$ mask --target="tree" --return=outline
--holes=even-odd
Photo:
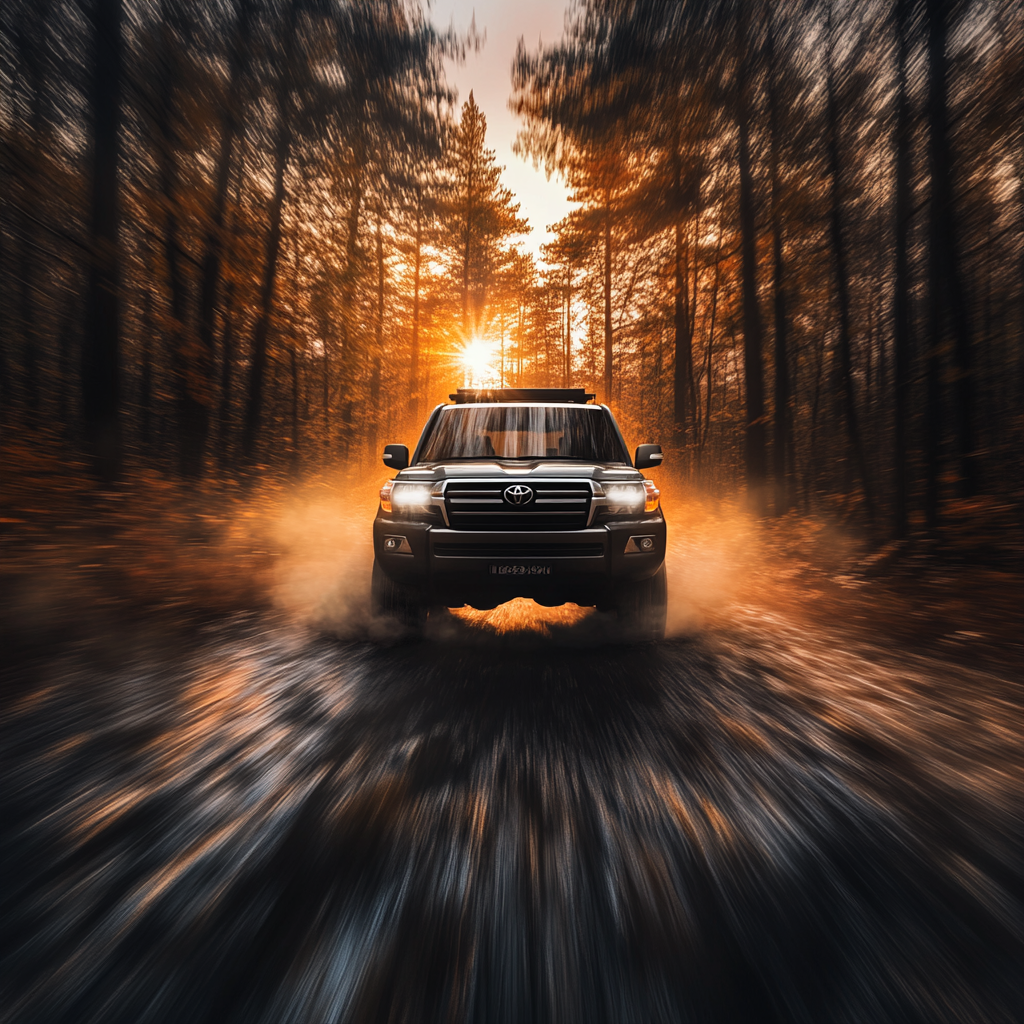
[[[735,114],[738,139],[739,197],[739,218],[742,258],[742,291],[745,392],[746,396],[745,459],[748,493],[754,508],[763,513],[766,505],[767,468],[762,339],[762,328],[758,297],[756,239],[756,217],[750,139],[753,60],[745,5],[741,5],[736,17],[737,74],[735,89]]]
[[[926,425],[926,516],[930,529],[938,526],[942,433],[942,384],[941,353],[945,331],[943,312],[947,307],[954,341],[954,383],[953,391],[954,437],[958,466],[958,487],[961,497],[972,497],[978,490],[978,475],[974,439],[974,400],[973,355],[968,307],[961,272],[953,184],[953,162],[949,138],[947,34],[950,0],[927,0],[928,97],[927,102],[928,142],[930,178],[928,262],[928,391]]]
[[[780,105],[780,96],[783,86],[780,73],[780,62],[776,46],[774,14],[769,8],[766,18],[766,79],[769,118],[770,210],[772,242],[775,394],[773,451],[774,511],[777,516],[786,513],[793,505],[790,360],[788,345],[789,327],[787,305],[787,282],[784,256],[781,163],[783,147]]]
[[[293,87],[295,40],[300,0],[290,0],[283,25],[282,49],[277,70],[275,93],[276,128],[274,137],[272,190],[268,217],[269,223],[263,272],[259,296],[259,309],[253,332],[251,361],[243,430],[243,457],[248,464],[254,460],[263,403],[267,353],[267,344],[281,242],[282,210],[285,198],[285,176],[291,154],[294,128]]]
[[[894,126],[895,143],[894,274],[893,303],[894,391],[893,471],[894,483],[893,530],[897,538],[905,538],[908,527],[908,467],[907,434],[909,411],[910,359],[910,295],[909,241],[911,209],[911,121],[908,88],[909,43],[913,0],[895,0],[896,69],[897,79]]]
[[[480,327],[498,262],[498,254],[505,241],[528,231],[528,222],[518,216],[519,204],[513,202],[512,194],[501,182],[501,168],[496,164],[494,151],[485,148],[486,120],[471,92],[464,104],[459,122],[448,143],[449,197],[447,216],[450,225],[452,249],[460,288],[462,334],[466,340]]]
[[[111,484],[120,473],[122,459],[120,369],[120,296],[121,272],[119,184],[122,75],[122,0],[93,0],[93,50],[90,71],[89,105],[92,131],[91,144],[90,247],[82,369],[82,401],[85,436],[94,471],[102,482]]]
[[[840,154],[838,103],[836,93],[834,50],[836,37],[832,17],[832,0],[827,0],[828,21],[825,59],[827,128],[826,145],[829,182],[829,226],[834,266],[838,326],[839,372],[841,398],[849,445],[863,485],[867,515],[872,526],[875,519],[873,491],[867,465],[854,388],[851,346],[851,310],[847,247],[844,232],[842,202],[843,186],[841,175],[843,166]]]
[[[242,80],[248,62],[252,25],[255,14],[254,0],[234,0],[234,23],[230,36],[228,79],[223,105],[214,176],[213,196],[203,247],[199,304],[198,342],[204,365],[213,365],[215,318],[221,281],[228,193],[237,136],[241,122]],[[233,355],[230,344],[231,332],[226,327],[222,358],[221,385],[221,456],[226,455],[226,411],[223,398],[229,393]],[[204,405],[201,421],[201,433],[190,461],[191,467],[201,471],[209,420],[208,407]]]

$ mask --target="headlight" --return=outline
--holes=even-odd
[[[603,489],[608,503],[606,507],[608,512],[612,514],[623,513],[637,513],[645,506],[645,487],[641,484],[627,484],[605,485]]]
[[[403,512],[425,510],[430,506],[431,489],[429,485],[414,483],[399,483],[393,485],[390,496],[390,501],[396,512]]]

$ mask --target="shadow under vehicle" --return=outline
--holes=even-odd
[[[661,445],[639,445],[632,461],[613,414],[582,389],[459,389],[450,403],[434,408],[411,458],[405,445],[386,445],[383,456],[386,465],[400,472],[381,489],[379,509],[373,526],[374,550],[372,594],[375,611],[415,628],[423,623],[432,609],[466,605],[488,610],[519,596],[550,606],[572,603],[616,613],[625,639],[659,639],[664,635],[667,599],[665,560],[666,528],[657,487],[639,471],[662,464]]]

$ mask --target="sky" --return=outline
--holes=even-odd
[[[507,107],[511,89],[511,66],[519,38],[523,37],[529,49],[536,50],[540,39],[547,45],[561,38],[567,0],[434,0],[430,10],[431,19],[438,28],[453,26],[461,34],[467,30],[474,15],[478,34],[486,34],[486,41],[478,54],[470,52],[462,66],[449,62],[447,68],[448,80],[458,91],[460,109],[472,89],[475,101],[487,118],[486,145],[495,151],[497,163],[505,167],[501,181],[514,193],[521,205],[520,215],[528,218],[532,231],[523,241],[523,248],[539,256],[539,246],[551,237],[545,227],[564,217],[570,210],[566,189],[556,176],[547,181],[543,168],[534,169],[532,160],[524,160],[512,152],[512,148],[520,123]]]

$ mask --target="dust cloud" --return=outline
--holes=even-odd
[[[374,625],[370,609],[370,575],[373,559],[371,525],[376,511],[378,486],[354,485],[350,474],[343,474],[335,485],[294,488],[273,522],[268,525],[268,534],[276,550],[271,599],[275,607],[296,622],[346,638],[372,633]]]
[[[77,622],[85,633],[110,631],[128,615],[143,619],[158,613],[181,621],[251,610],[272,611],[285,622],[344,639],[382,641],[395,636],[395,623],[374,618],[370,606],[371,530],[380,486],[390,474],[353,463],[291,483],[268,481],[242,488],[211,481],[190,489],[156,478],[141,478],[117,495],[79,495],[73,503],[53,505],[45,515],[19,512],[2,540],[4,582],[8,597],[0,611],[0,623],[7,633],[41,635]],[[789,583],[808,566],[808,547],[835,552],[850,547],[834,528],[820,523],[762,524],[739,504],[701,495],[667,474],[659,480],[668,527],[668,637],[690,637],[734,612],[738,604],[793,605],[796,588]],[[466,607],[430,617],[427,640],[464,643],[522,636],[578,646],[613,641],[614,617],[571,605],[547,609],[526,598],[484,612]]]
[[[377,505],[377,493],[385,475],[371,485],[357,481],[356,473],[340,472],[337,478],[294,487],[277,505],[263,528],[275,553],[271,598],[273,606],[294,622],[344,638],[379,638],[394,628],[373,618],[370,608],[370,572],[373,560],[371,526]],[[662,483],[668,528],[667,564],[669,592],[667,636],[688,637],[733,604],[752,578],[765,576],[765,540],[754,518],[735,505],[694,497],[677,483]],[[549,609],[522,597],[491,610],[457,609],[429,625],[427,639],[470,642],[474,633],[481,639],[525,633],[574,643],[599,643],[608,639],[609,616],[573,604]]]

